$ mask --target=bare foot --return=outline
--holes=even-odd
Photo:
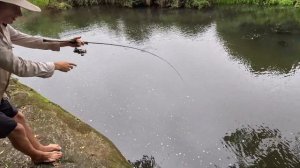
[[[61,158],[63,156],[62,153],[62,152],[55,151],[53,152],[41,152],[39,156],[35,157],[32,157],[32,160],[35,164],[50,163],[54,162]]]
[[[38,149],[40,150],[44,152],[45,152],[60,151],[61,149],[61,147],[57,144],[50,144],[46,146],[42,146]]]

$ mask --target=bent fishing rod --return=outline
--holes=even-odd
[[[96,42],[92,42],[84,41],[84,45],[85,44],[89,45],[87,44],[105,45],[114,46],[119,47],[128,48],[141,51],[146,53],[150,54],[155,57],[166,63],[175,71],[182,81],[184,81],[181,75],[172,64],[165,59],[153,53],[146,50],[134,47],[123,45],[110,43]],[[72,44],[74,44],[77,42],[74,40],[57,40],[43,39],[43,42],[68,42]],[[75,53],[81,54],[79,55],[83,56],[87,53],[87,50],[79,49],[76,47],[75,46],[74,53]]]

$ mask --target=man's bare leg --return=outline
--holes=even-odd
[[[57,144],[50,144],[46,146],[42,145],[36,138],[34,135],[32,130],[26,122],[24,115],[20,112],[18,112],[16,116],[12,118],[16,121],[16,122],[21,124],[24,127],[26,134],[27,137],[35,149],[46,152],[56,151],[60,151],[61,149],[61,147]]]
[[[30,156],[34,163],[53,162],[54,162],[62,157],[62,153],[57,151],[49,152],[45,152],[35,149],[27,137],[25,130],[25,129],[22,125],[18,123],[16,127],[8,136],[8,137],[12,144],[16,149],[29,156]]]

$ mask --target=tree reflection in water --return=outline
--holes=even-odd
[[[296,144],[290,141],[283,137],[278,129],[271,129],[268,127],[260,126],[257,128],[246,127],[244,128],[238,129],[233,133],[227,135],[223,138],[223,142],[226,148],[235,154],[237,161],[231,168],[293,168],[300,168],[299,147],[299,141],[296,137]]]
[[[134,162],[129,161],[130,164],[135,168],[162,168],[156,164],[155,159],[153,156],[150,157],[146,155],[143,155],[143,158]]]

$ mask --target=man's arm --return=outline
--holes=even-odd
[[[13,28],[12,26],[8,25],[7,24],[7,28],[9,31],[12,43],[18,45],[30,48],[42,49],[47,50],[59,51],[60,49],[60,47],[67,47],[65,46],[74,47],[79,47],[85,44],[84,43],[80,38],[82,37],[76,37],[73,39],[70,40],[75,42],[74,43],[66,42],[68,41],[62,42],[44,42],[44,38],[45,40],[46,38],[32,36],[21,32]]]
[[[43,38],[41,37],[37,37],[26,34],[19,31],[13,28],[12,26],[8,25],[7,24],[7,28],[10,34],[10,36],[12,43],[18,45],[23,46],[29,48],[41,49],[46,50],[60,51],[60,42],[43,42]]]
[[[76,65],[72,63],[64,62],[54,62],[56,63],[50,62],[36,62],[22,59],[22,58],[14,56],[12,52],[12,50],[10,50],[5,47],[0,47],[0,68],[1,68],[18,76],[23,77],[31,77],[35,76],[45,78],[51,77],[56,69],[65,72],[66,72],[72,69]]]

